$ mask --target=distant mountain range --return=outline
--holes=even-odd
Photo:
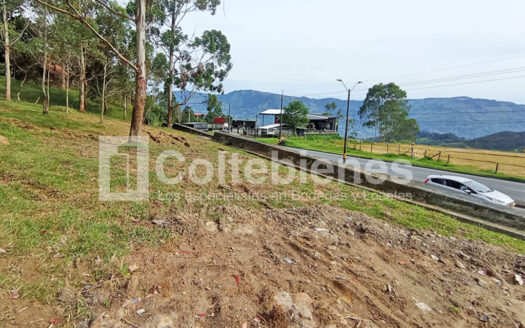
[[[450,133],[445,134],[422,132],[417,135],[416,143],[421,144],[443,146],[450,147],[486,149],[523,152],[525,148],[525,131],[519,132],[504,131],[486,136],[468,140]]]
[[[454,97],[452,98],[436,98],[412,99],[407,102],[411,106],[410,117],[416,118],[422,131],[433,133],[445,134],[450,133],[463,138],[472,139],[505,131],[514,132],[520,132],[525,130],[525,105],[485,99],[477,99],[466,97]],[[223,103],[223,113],[228,114],[228,103],[231,107],[231,115],[237,119],[255,119],[255,115],[268,108],[280,108],[280,95],[271,93],[251,90],[241,90],[218,96]],[[310,113],[323,113],[325,104],[335,102],[344,112],[346,108],[346,101],[334,98],[315,99],[306,97],[298,97],[284,96],[284,105],[294,100],[300,100],[310,109]],[[357,113],[363,101],[351,101],[351,115],[358,123],[358,137],[367,138],[375,136],[373,132],[361,126]],[[206,94],[196,94],[191,101],[191,106],[198,112],[206,112],[205,105],[199,103],[206,99]],[[344,128],[344,120],[340,120],[340,133]],[[265,124],[270,122],[271,118],[265,118]]]

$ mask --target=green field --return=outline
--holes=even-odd
[[[496,173],[492,170],[481,169],[469,166],[461,165],[449,164],[445,161],[437,161],[429,157],[423,158],[418,158],[414,159],[407,155],[401,155],[390,153],[374,153],[352,148],[356,141],[350,141],[347,150],[347,155],[366,158],[383,160],[391,162],[400,159],[408,161],[413,165],[450,171],[497,178],[514,181],[525,182],[525,178],[520,176],[502,173]],[[342,155],[343,151],[343,140],[337,136],[309,135],[306,137],[290,137],[285,140],[284,146],[327,152]],[[278,138],[256,138],[260,141],[271,144],[278,144]],[[370,143],[362,142],[362,149],[370,149]]]

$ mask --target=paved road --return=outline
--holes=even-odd
[[[469,178],[477,181],[506,194],[521,204],[525,204],[525,183],[522,183],[490,178],[483,177],[434,169],[413,166],[409,168],[412,173],[415,180],[422,181],[429,175],[433,174],[450,175],[459,176]],[[334,161],[338,161],[343,157],[341,155],[309,150],[304,150],[309,155]],[[348,156],[347,160],[357,161],[359,164],[361,169],[365,169],[365,165],[368,163],[376,163],[380,161]],[[393,176],[400,176],[400,174],[392,170],[392,163],[386,162],[388,170],[387,174]],[[378,171],[378,168],[370,167],[369,165],[369,171]],[[297,148],[290,148],[297,151]],[[403,166],[403,168],[408,168],[408,167]]]

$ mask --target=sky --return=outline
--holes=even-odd
[[[525,0],[443,0],[437,1],[411,0],[223,0],[215,16],[198,13],[186,17],[183,26],[186,32],[199,34],[208,29],[219,29],[226,35],[231,45],[233,68],[224,83],[225,92],[250,89],[296,96],[346,98],[346,90],[336,79],[342,78],[349,87],[358,81],[363,81],[352,93],[352,99],[363,99],[368,88],[377,83],[394,82],[406,90],[409,98],[465,96],[515,102],[525,105]]]

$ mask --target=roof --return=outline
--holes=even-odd
[[[332,118],[336,118],[338,117],[322,115],[318,114],[307,114],[308,119],[311,120],[324,120]],[[281,110],[279,109],[267,109],[259,113],[259,115],[279,115],[281,114]]]
[[[278,124],[272,124],[259,127],[258,129],[266,129],[275,128],[280,126],[280,124],[276,123]],[[285,127],[284,124],[283,127]]]
[[[333,118],[337,118],[336,117],[332,116],[321,115],[317,114],[308,114],[307,116],[309,120],[324,120]]]
[[[259,115],[280,115],[281,113],[281,109],[268,109],[264,110],[265,111],[259,113]]]
[[[453,180],[458,182],[463,183],[468,181],[472,181],[471,179],[458,176],[446,175],[431,175],[427,177],[430,178],[437,178]]]

